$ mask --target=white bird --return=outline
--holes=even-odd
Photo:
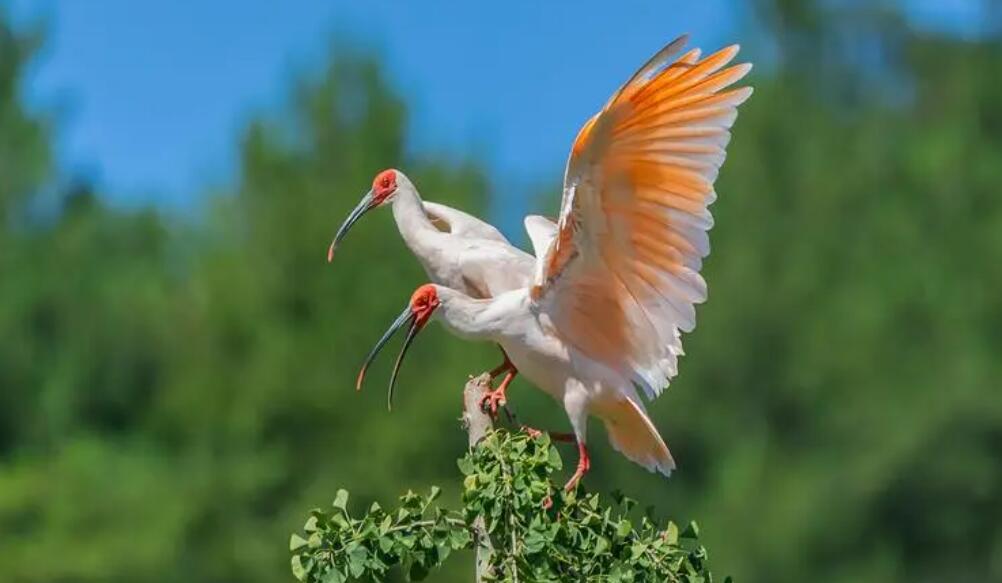
[[[661,394],[677,371],[677,358],[683,353],[679,334],[695,328],[695,305],[706,299],[706,285],[698,270],[709,252],[708,233],[713,221],[707,207],[716,199],[713,184],[722,163],[737,109],[752,93],[751,87],[727,89],[750,71],[749,63],[724,68],[737,54],[738,46],[728,47],[702,60],[698,48],[680,55],[686,36],[665,46],[616,92],[602,110],[585,124],[573,144],[565,174],[559,228],[552,240],[527,224],[539,257],[533,285],[479,300],[461,290],[430,283],[417,289],[408,306],[371,353],[362,373],[393,332],[409,322],[410,328],[390,379],[391,396],[401,361],[414,337],[434,315],[461,338],[499,342],[521,374],[565,406],[579,449],[579,465],[566,487],[572,489],[591,466],[585,442],[588,415],[597,417],[605,424],[611,445],[635,463],[668,476],[676,463],[645,410],[638,388],[651,400]]]
[[[422,200],[414,185],[402,171],[389,169],[377,174],[370,188],[339,228],[328,250],[328,262],[332,261],[337,247],[354,224],[370,210],[382,206],[390,205],[398,229],[406,245],[418,259],[431,281],[460,291],[474,298],[490,298],[505,292],[528,287],[532,282],[536,258],[513,245],[493,226],[466,213],[445,205]],[[504,374],[501,384],[485,398],[485,406],[493,412],[506,402],[506,390],[518,372],[505,353],[503,364],[490,371],[492,379]],[[526,219],[539,225],[538,230],[556,232],[556,224],[546,218],[536,216]]]
[[[444,205],[422,200],[413,184],[402,171],[389,169],[377,174],[370,189],[339,228],[328,251],[328,261],[332,261],[337,248],[352,226],[371,209],[387,205],[391,208],[398,230],[407,246],[417,258],[432,281],[464,292],[473,297],[486,298],[508,291],[525,287],[531,284],[535,258],[514,246],[493,226],[464,212]]]

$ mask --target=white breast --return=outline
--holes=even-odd
[[[519,372],[527,380],[555,398],[558,402],[562,401],[567,381],[573,374],[570,357],[566,345],[557,338],[545,331],[534,315],[528,315],[522,329],[515,335],[502,339],[500,343]]]

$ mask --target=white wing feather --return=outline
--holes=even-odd
[[[557,223],[546,217],[539,215],[527,215],[524,219],[524,227],[530,238],[534,253],[537,258],[542,256],[546,253],[558,231]]]
[[[449,232],[460,237],[475,239],[486,239],[511,245],[500,231],[488,223],[460,210],[438,203],[423,200],[424,211],[429,215],[433,222],[440,221],[446,224]]]
[[[557,234],[558,230],[557,224],[548,218],[538,215],[527,215],[524,219],[524,225],[532,243],[534,254],[537,259],[534,272],[533,281],[541,279],[541,271],[543,264],[542,260]]]

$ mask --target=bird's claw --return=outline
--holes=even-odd
[[[543,434],[543,432],[537,429],[530,427],[526,426],[522,428],[528,436],[532,439],[536,439],[540,438]]]
[[[489,414],[493,417],[496,417],[498,409],[506,405],[506,396],[504,390],[499,389],[487,392],[482,398],[480,403],[480,407],[483,412]]]

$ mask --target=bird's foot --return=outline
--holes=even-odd
[[[481,398],[480,407],[483,412],[489,414],[493,417],[496,417],[499,407],[503,407],[507,403],[506,398],[506,392],[507,386],[503,386],[488,392]]]
[[[522,426],[522,430],[532,439],[537,439],[543,435],[543,431],[527,426]]]
[[[499,407],[503,407],[507,403],[506,396],[507,389],[517,374],[517,370],[511,365],[506,356],[505,362],[491,373],[492,380],[503,372],[505,375],[497,389],[487,392],[481,400],[480,406],[482,411],[489,414],[495,418]]]
[[[579,442],[579,460],[576,471],[564,487],[565,491],[569,492],[575,489],[582,478],[590,469],[590,459],[584,444]]]
[[[532,438],[535,439],[542,436],[545,432],[549,436],[552,441],[563,442],[567,443],[575,441],[575,437],[573,433],[553,432],[546,432],[527,425],[523,425],[519,428]]]

